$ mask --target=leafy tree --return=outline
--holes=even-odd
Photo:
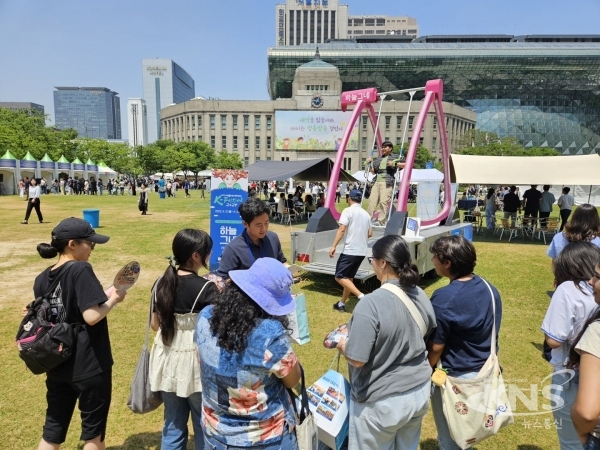
[[[461,138],[457,145],[457,153],[468,155],[499,156],[558,156],[559,152],[551,148],[524,148],[518,140],[512,137],[499,138],[497,134],[495,133],[478,130],[471,130]]]
[[[37,110],[18,110],[16,111],[5,108],[0,108],[0,148],[3,154],[6,150],[10,150],[17,159],[22,159],[29,150],[34,157],[40,159],[49,149],[49,142],[45,125],[46,117]]]
[[[436,161],[429,150],[421,144],[418,145],[413,167],[417,169],[422,169],[426,168],[427,162],[432,161],[430,162]],[[409,143],[405,143],[404,146],[403,155],[406,155],[409,147]],[[400,145],[395,145],[393,152],[398,154],[400,151]]]
[[[223,168],[234,169],[240,169],[243,167],[243,163],[239,156],[239,154],[235,153],[229,153],[225,151],[221,151],[217,154],[215,163],[212,166],[212,168],[218,168],[225,169]]]

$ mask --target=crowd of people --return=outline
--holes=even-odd
[[[238,210],[245,230],[225,247],[216,273],[204,278],[197,273],[207,266],[214,243],[205,231],[185,228],[175,235],[167,268],[153,286],[151,326],[157,333],[151,353],[149,373],[152,390],[161,392],[164,403],[162,449],[187,449],[189,417],[193,423],[195,448],[225,449],[229,448],[298,449],[295,432],[296,418],[287,390],[299,383],[301,362],[289,343],[287,314],[296,309],[290,288],[293,281],[278,235],[268,229],[271,210],[267,202],[250,197]],[[336,346],[348,363],[351,391],[349,449],[418,449],[422,421],[431,404],[440,446],[444,450],[461,448],[453,439],[446,416],[441,389],[431,383],[432,370],[440,366],[451,376],[466,379],[476,378],[498,341],[504,311],[501,296],[493,284],[475,273],[477,255],[474,245],[462,236],[441,236],[429,247],[436,273],[450,282],[428,296],[418,285],[420,278],[406,242],[398,235],[383,236],[372,247],[372,256],[367,257],[382,287],[370,293],[362,293],[352,284],[357,268],[367,256],[367,241],[372,233],[371,216],[360,207],[362,192],[356,189],[348,192],[350,206],[344,210],[329,255],[342,243],[343,249],[336,268],[336,280],[343,288],[342,299],[332,306],[344,314],[347,297],[354,295],[359,299],[347,323],[348,335]],[[81,413],[84,450],[103,448],[110,401],[113,365],[106,315],[125,298],[126,291],[102,288],[89,263],[95,245],[107,243],[108,237],[97,234],[86,221],[73,218],[63,220],[53,230],[51,243],[38,245],[40,256],[59,260],[35,279],[34,292],[39,297],[58,276],[61,286],[52,295],[68,322],[82,323],[74,356],[47,374],[48,407],[39,449],[57,449],[65,438],[77,400]],[[557,431],[561,449],[600,449],[600,325],[600,218],[595,207],[582,204],[549,247],[556,287],[542,326],[554,370],[552,387],[565,406],[552,412],[561,425]],[[303,198],[300,186],[290,200]],[[416,308],[416,313],[406,306],[406,300]]]

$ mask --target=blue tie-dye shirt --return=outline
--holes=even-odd
[[[217,338],[211,333],[209,321],[214,307],[209,305],[201,312],[196,326],[195,339],[200,359],[203,401],[203,416],[202,425],[205,435],[212,437],[227,445],[243,447],[276,443],[282,438],[285,429],[293,429],[295,425],[295,418],[289,396],[280,379],[288,375],[297,362],[297,358],[291,347],[287,334],[281,323],[272,319],[263,319],[247,337],[247,347],[243,353],[231,353],[219,347]]]

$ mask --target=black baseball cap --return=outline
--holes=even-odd
[[[52,230],[52,239],[61,240],[72,240],[81,239],[100,244],[106,243],[110,239],[108,236],[97,234],[88,222],[82,219],[72,217],[63,220]]]

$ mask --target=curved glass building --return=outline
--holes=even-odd
[[[432,43],[428,42],[398,43],[370,43],[342,42],[318,45],[321,58],[339,69],[344,91],[376,86],[380,92],[424,86],[427,80],[441,78],[444,82],[444,100],[476,112],[478,129],[516,138],[526,147],[553,147],[562,154],[586,154],[600,151],[600,43],[600,39],[583,39],[579,42],[571,36],[568,42],[529,42],[525,39],[511,39],[509,35],[505,42],[460,42]],[[299,46],[282,46],[270,48],[268,52],[269,80],[269,92],[272,99],[291,97],[293,76],[297,67],[312,60],[316,46],[308,44]]]

